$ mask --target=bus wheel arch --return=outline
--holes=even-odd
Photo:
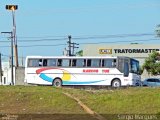
[[[111,87],[112,87],[116,88],[121,87],[121,80],[118,78],[114,78],[111,82]]]
[[[59,87],[63,86],[62,85],[62,79],[58,77],[56,78],[52,81],[52,86]]]

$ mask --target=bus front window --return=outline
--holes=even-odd
[[[131,73],[134,73],[139,74],[139,62],[135,60],[131,59],[131,63],[130,61],[131,65]]]

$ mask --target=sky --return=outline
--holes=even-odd
[[[68,35],[72,35],[72,42],[79,44],[79,48],[76,51],[83,49],[84,45],[89,43],[96,44],[113,44],[128,44],[132,43],[147,44],[160,44],[160,40],[155,34],[156,25],[160,24],[160,0],[0,0],[0,32],[5,32],[12,31],[13,28],[12,23],[12,16],[11,11],[6,10],[4,6],[12,4],[18,5],[18,10],[15,11],[16,29],[17,40],[18,50],[18,55],[21,60],[22,55],[24,58],[29,55],[50,56],[61,56],[65,47],[68,49],[67,40],[68,42]],[[11,55],[10,44],[12,43],[8,40],[9,34],[0,34],[0,51],[2,55],[2,60],[7,61],[9,56]]]

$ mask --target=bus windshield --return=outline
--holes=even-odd
[[[139,62],[137,60],[131,59],[130,63],[131,67],[131,68],[130,72],[133,73],[139,74],[140,73]]]

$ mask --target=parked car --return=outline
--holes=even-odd
[[[145,86],[153,86],[154,87],[159,86],[160,88],[160,79],[158,78],[149,78],[145,79],[143,82],[142,80],[142,85]]]

